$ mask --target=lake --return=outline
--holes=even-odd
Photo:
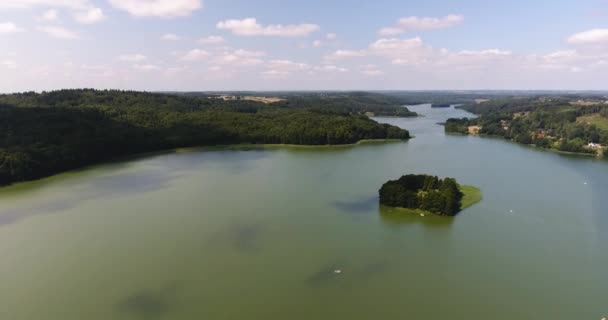
[[[283,148],[267,150],[192,149],[145,156],[97,166],[41,180],[0,189],[0,320],[238,319],[600,319],[608,314],[608,161],[539,150],[498,139],[444,134],[437,122],[470,115],[462,110],[411,106],[425,117],[376,119],[408,129],[416,138],[404,143],[369,144],[338,148]],[[383,182],[408,173],[425,173],[456,178],[461,183],[482,188],[484,200],[454,217],[401,215],[378,208],[377,192]]]

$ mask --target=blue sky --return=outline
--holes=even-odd
[[[146,90],[303,90],[399,89],[404,90],[434,89],[608,89],[608,0],[572,1],[436,1],[360,1],[196,0],[0,0],[0,92],[86,87]]]

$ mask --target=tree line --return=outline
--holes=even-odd
[[[445,132],[468,134],[468,126],[481,126],[479,134],[486,135],[499,136],[523,144],[532,144],[544,148],[556,149],[562,151],[594,154],[598,151],[588,147],[588,143],[608,144],[608,131],[593,124],[577,121],[580,117],[588,115],[597,115],[608,121],[608,105],[600,104],[580,106],[572,104],[570,99],[559,97],[555,98],[522,98],[492,101],[479,104],[462,106],[466,110],[478,114],[479,118],[448,119],[445,124]]]
[[[35,179],[117,157],[138,153],[185,147],[247,143],[264,144],[331,145],[354,143],[366,139],[410,139],[409,132],[394,126],[378,123],[363,115],[341,114],[329,114],[305,108],[287,108],[250,101],[224,101],[220,99],[124,91],[64,90],[48,93],[31,93],[0,95],[0,185]]]

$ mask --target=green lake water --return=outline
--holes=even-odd
[[[428,105],[411,107],[426,117],[377,119],[409,129],[416,138],[404,143],[368,144],[345,148],[251,150],[194,150],[166,153],[98,166],[42,180],[0,189],[0,320],[273,319],[564,319],[600,319],[608,314],[608,161],[543,151],[497,139],[448,135],[437,124],[448,117],[468,115],[462,110],[431,109]],[[382,183],[408,173],[425,173],[454,177],[461,183],[482,188],[484,200],[454,218],[395,214],[378,209],[377,192]]]

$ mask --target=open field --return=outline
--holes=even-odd
[[[577,118],[577,122],[591,124],[596,126],[600,129],[604,130],[608,130],[608,118],[601,117],[599,114],[593,114],[589,115],[583,116]]]

